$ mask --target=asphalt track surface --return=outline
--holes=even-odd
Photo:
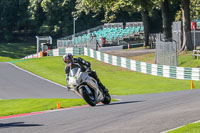
[[[8,63],[0,63],[0,99],[12,99],[31,98],[80,98],[72,92],[70,92],[66,91],[66,88],[56,85],[45,80],[39,78],[35,76],[23,71]],[[64,73],[64,68],[63,71]]]
[[[199,116],[200,108],[200,90],[196,90],[192,90],[173,92],[162,93],[152,94],[134,95],[124,96],[112,96],[112,98],[116,98],[121,99],[120,101],[111,103],[110,105],[99,105],[95,107],[91,107],[87,106],[71,109],[67,109],[45,113],[43,114],[33,115],[8,119],[0,119],[0,133],[158,133],[190,123],[195,121],[200,120],[200,114]],[[38,79],[38,86],[45,86],[51,83]],[[20,76],[17,77],[24,77],[21,75],[28,76],[24,79],[28,80],[29,76],[32,77],[29,79],[34,79],[34,77],[27,75],[22,71],[19,70]],[[19,71],[11,65],[6,64],[9,70],[13,70],[14,75],[18,75],[14,71]],[[0,75],[4,74],[1,71],[3,65],[0,63]],[[49,97],[47,91],[45,97]],[[39,85],[41,81],[44,85]],[[16,83],[20,83],[19,79]],[[0,85],[4,82],[0,81]],[[76,95],[74,94],[68,94],[71,95]],[[4,83],[3,85],[8,85]],[[39,91],[39,89],[35,91]]]

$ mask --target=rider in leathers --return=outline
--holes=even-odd
[[[90,62],[86,61],[83,59],[79,57],[75,58],[73,58],[73,55],[69,53],[70,54],[67,54],[63,56],[63,60],[66,64],[65,68],[65,72],[67,77],[67,82],[68,80],[68,79],[70,68],[70,67],[74,68],[72,67],[80,67],[83,72],[87,72],[89,75],[95,79],[102,90],[103,90],[104,94],[107,94],[108,92],[108,91],[103,84],[102,84],[97,76],[96,72],[91,70],[91,66]],[[69,87],[68,88],[69,90]]]

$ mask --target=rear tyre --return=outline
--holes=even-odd
[[[91,106],[96,106],[95,96],[94,96],[92,92],[92,94],[88,94],[88,93],[85,87],[82,87],[79,89],[80,93],[85,101]]]
[[[107,104],[109,104],[111,101],[111,97],[108,92],[105,96],[104,101],[103,99],[102,103]]]

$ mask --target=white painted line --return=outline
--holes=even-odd
[[[184,126],[185,125],[181,126],[180,126],[166,131],[160,133],[166,133],[170,131],[175,130]]]
[[[175,130],[185,126],[184,124],[183,126],[175,127],[177,128],[170,129],[166,131],[160,133],[167,133],[167,132]],[[190,123],[187,123],[190,124],[196,123],[200,122],[200,120]],[[186,124],[186,125],[187,125],[188,124]]]
[[[200,121],[199,119],[198,121],[192,122],[195,123],[199,123]]]
[[[67,87],[65,86],[52,81],[39,76],[35,74],[33,74],[33,73],[19,67],[12,63],[8,63],[10,64],[17,68],[18,69],[25,72],[30,74],[39,78],[47,81],[54,84],[67,89]]]

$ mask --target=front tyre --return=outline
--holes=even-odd
[[[88,94],[88,93],[85,87],[81,87],[79,90],[80,93],[85,101],[91,106],[96,106],[95,97],[93,94]]]
[[[102,103],[107,104],[109,104],[111,101],[111,97],[109,93],[108,92],[105,96],[104,101],[103,99]]]

